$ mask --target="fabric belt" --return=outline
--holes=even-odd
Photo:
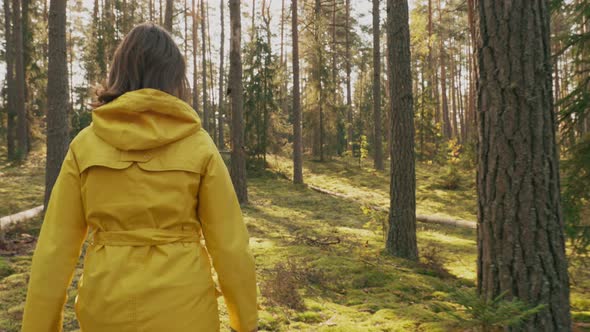
[[[200,241],[200,234],[195,231],[170,230],[150,228],[142,229],[123,231],[101,231],[97,229],[91,233],[93,233],[91,244],[97,245],[114,246],[145,246],[160,245],[174,243],[185,243],[194,242],[196,243]]]

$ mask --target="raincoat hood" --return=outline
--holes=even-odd
[[[156,148],[179,140],[195,133],[201,129],[201,122],[197,114],[191,106],[176,97],[156,89],[141,89],[126,93],[108,103],[93,110],[92,115],[93,123],[92,127],[96,135],[111,145],[118,149],[127,151],[132,150],[144,150]]]

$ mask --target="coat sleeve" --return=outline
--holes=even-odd
[[[78,166],[73,152],[70,148],[66,156],[51,194],[33,258],[23,319],[22,332],[51,332],[62,331],[63,310],[67,297],[66,293],[73,276],[74,270],[78,261],[82,245],[87,233],[87,229],[81,195],[80,176]]]
[[[217,272],[221,288],[228,309],[231,327],[238,332],[249,332],[257,328],[257,297],[255,267],[254,259],[249,249],[249,237],[243,219],[239,203],[228,171],[217,149],[213,147],[214,151],[201,177],[198,201],[198,215],[202,226],[207,248],[211,256],[214,267]]]

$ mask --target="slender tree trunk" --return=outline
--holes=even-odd
[[[197,8],[195,4],[195,0],[192,0],[192,33],[193,41],[192,39],[193,49],[193,76],[192,105],[194,110],[200,115],[199,108],[200,102],[199,104],[198,83],[198,70],[197,66],[198,44],[198,27]]]
[[[351,49],[350,40],[350,0],[346,0],[345,21],[346,28],[345,29],[345,48],[346,80],[346,98],[347,120],[347,142],[348,150],[352,153],[353,141],[353,110],[352,105],[351,82],[351,60],[350,47]]]
[[[205,0],[201,0],[200,3],[201,10],[200,13],[201,35],[202,67],[202,80],[203,106],[203,128],[208,131],[210,128],[209,110],[207,98],[207,76],[206,53],[206,33],[205,10]]]
[[[284,78],[280,86],[280,95],[281,109],[283,114],[286,115],[288,114],[288,107],[287,90],[288,76],[287,61],[284,52],[284,44],[285,6],[285,0],[282,0],[281,5],[281,31],[280,54],[280,62],[282,70],[284,70]]]
[[[72,26],[69,27],[67,50],[68,49],[68,77],[69,77],[68,84],[69,107],[67,116],[69,117],[73,112],[73,107],[74,103],[73,96],[74,98],[73,83],[73,70],[74,56],[75,58],[74,51],[74,47],[72,38],[73,30]],[[66,10],[67,13],[67,7]],[[49,95],[48,98],[49,100]]]
[[[468,57],[469,65],[468,64],[469,72],[469,93],[468,106],[466,118],[466,140],[473,141],[477,140],[476,124],[477,82],[478,75],[477,60],[475,55],[478,36],[478,27],[477,18],[475,14],[476,8],[475,2],[479,0],[467,0],[467,4],[469,27],[469,52],[469,59]]]
[[[382,127],[381,104],[381,65],[380,42],[380,13],[379,0],[372,0],[373,10],[373,105],[374,127],[374,166],[376,170],[384,170],[382,140]]]
[[[148,7],[149,5],[149,21],[152,22],[154,21],[154,0],[149,0]]]
[[[163,16],[163,7],[162,0],[159,0],[159,24],[162,25],[163,25],[164,21]]]
[[[293,78],[293,131],[294,135],[293,142],[293,164],[294,169],[293,182],[296,184],[303,184],[303,174],[302,170],[303,162],[302,137],[301,116],[300,93],[299,51],[298,28],[298,9],[297,0],[292,0],[292,56]]]
[[[211,136],[214,140],[217,135],[217,130],[215,112],[215,100],[214,96],[215,86],[214,87],[215,82],[213,74],[213,55],[211,45],[210,23],[209,16],[209,7],[206,3],[205,10],[204,18],[206,21],[206,34],[208,57],[209,59],[208,64],[209,68],[208,75],[208,83],[209,91],[208,100],[210,97],[209,104],[209,115],[210,119],[209,124],[209,129]]]
[[[248,197],[246,179],[246,156],[244,148],[243,111],[243,97],[242,74],[241,49],[241,21],[240,0],[229,0],[229,5],[231,32],[230,55],[230,90],[232,109],[232,126],[231,130],[232,142],[231,167],[231,175],[233,184],[238,198],[241,203],[248,203]]]
[[[560,200],[559,161],[556,142],[556,118],[553,108],[551,81],[550,24],[549,1],[509,1],[479,0],[480,37],[478,41],[479,80],[478,95],[478,125],[480,141],[478,155],[478,291],[485,299],[492,299],[506,292],[508,299],[517,298],[533,305],[543,304],[547,307],[526,321],[521,326],[508,329],[514,331],[571,331],[569,286]]]
[[[440,123],[441,113],[440,101],[438,89],[438,79],[436,63],[435,57],[434,55],[433,38],[434,33],[433,28],[433,17],[432,0],[428,0],[428,50],[429,76],[429,87],[431,99],[434,103],[434,107],[435,121]]]
[[[387,237],[386,248],[389,253],[395,256],[417,261],[418,257],[416,234],[415,165],[413,105],[410,47],[409,17],[407,0],[387,0],[387,39],[389,52],[391,89],[391,124],[392,138],[391,161],[389,228]]]
[[[220,0],[220,18],[221,22],[220,51],[219,79],[218,94],[219,94],[218,109],[218,148],[222,150],[225,149],[224,134],[224,108],[225,110],[224,99],[223,81],[224,73],[224,54],[225,34],[224,11],[224,0]]]
[[[45,197],[44,201],[46,207],[49,200],[50,194],[61,167],[61,165],[69,147],[68,122],[67,112],[69,108],[68,102],[69,98],[67,56],[66,33],[66,8],[67,0],[51,0],[49,12],[49,31],[48,36],[49,42],[48,81],[52,83],[47,86],[48,107],[47,112],[47,141]]]
[[[441,0],[438,0],[439,22],[439,51],[440,73],[441,77],[440,79],[441,83],[442,105],[443,127],[443,136],[447,139],[451,138],[452,134],[451,122],[450,120],[447,93],[446,61],[444,51],[444,45],[442,35],[443,26]]]
[[[6,101],[7,109],[7,154],[9,159],[12,159],[16,157],[16,125],[15,121],[16,117],[16,107],[15,103],[16,91],[14,72],[14,35],[11,26],[11,16],[10,1],[4,0],[3,3],[4,11],[4,15],[6,47],[6,67],[7,103]]]
[[[451,114],[452,128],[452,137],[459,140],[459,130],[457,122],[457,117],[458,111],[456,94],[457,90],[455,84],[455,74],[456,76],[455,67],[455,63],[454,58],[452,52],[453,48],[449,48],[451,54],[449,54],[449,62],[451,85],[450,87],[451,103],[452,106],[450,116]]]
[[[173,0],[166,0],[165,15],[164,28],[167,30],[171,33],[173,32],[173,15],[174,5]]]
[[[315,0],[314,13],[315,22],[314,23],[314,29],[315,47],[317,47],[318,57],[318,66],[316,69],[316,81],[318,92],[318,99],[317,103],[319,108],[319,151],[320,161],[324,161],[324,114],[323,105],[324,101],[323,98],[322,73],[324,64],[323,63],[323,45],[320,41],[320,27],[322,18],[321,13],[321,0]]]
[[[15,73],[14,84],[15,82],[15,97],[14,102],[17,115],[16,137],[17,139],[17,157],[21,160],[26,158],[28,151],[28,127],[27,122],[28,122],[25,105],[25,79],[24,56],[22,23],[21,10],[21,4],[20,0],[12,0],[13,35],[15,55],[14,59]]]
[[[188,57],[188,39],[189,41],[188,32],[188,5],[187,0],[184,0],[183,9],[184,33],[183,44],[185,61],[187,61]]]

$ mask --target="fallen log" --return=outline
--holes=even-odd
[[[416,215],[416,220],[421,222],[428,223],[438,224],[457,227],[463,228],[467,228],[476,229],[477,223],[473,221],[447,218],[439,216],[427,215],[421,215]],[[344,194],[327,190],[323,188],[308,184],[308,187],[313,190],[320,193],[330,195],[335,197],[347,199],[352,200],[353,198]],[[389,212],[388,208],[380,206],[368,206],[373,210],[387,213]]]
[[[5,228],[6,226],[28,220],[37,216],[43,212],[44,205],[42,205],[14,214],[0,218],[0,230]]]

